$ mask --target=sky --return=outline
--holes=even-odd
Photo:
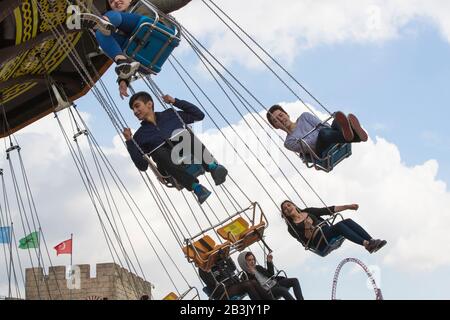
[[[449,93],[444,87],[450,75],[450,63],[447,58],[450,52],[450,6],[447,1],[389,0],[305,1],[301,0],[265,1],[245,1],[229,0],[216,2],[272,54],[327,108],[356,114],[369,134],[369,142],[353,145],[353,155],[328,173],[307,169],[295,155],[288,152],[282,153],[281,133],[269,131],[271,140],[255,121],[265,116],[262,107],[254,102],[255,110],[250,113],[238,105],[238,113],[200,65],[185,41],[173,52],[217,105],[224,119],[204,97],[200,100],[230,142],[225,140],[209,117],[194,126],[195,132],[220,162],[227,166],[233,179],[250,199],[260,203],[270,224],[264,235],[273,252],[275,265],[300,281],[305,299],[330,299],[334,272],[339,262],[350,256],[364,262],[372,271],[385,299],[449,299],[449,213],[450,149],[446,143]],[[16,133],[53,264],[64,265],[69,263],[69,256],[56,257],[52,247],[74,234],[74,263],[92,264],[112,261],[97,218],[53,116],[49,116]],[[304,105],[275,78],[213,15],[201,1],[194,1],[175,14],[176,18],[202,42],[266,107],[281,103],[293,118],[306,111]],[[278,206],[287,196],[303,207],[302,199],[309,206],[359,203],[360,210],[343,212],[345,218],[351,218],[364,227],[373,237],[387,239],[388,245],[375,254],[369,254],[362,248],[348,241],[338,250],[323,258],[306,251],[287,233],[286,226],[279,215]],[[183,272],[182,277],[167,257],[163,258],[181,291],[187,287],[183,277],[202,290],[192,268],[185,260],[158,207],[140,178],[124,147],[104,112],[91,93],[75,102],[80,112],[161,242]],[[120,213],[135,249],[146,278],[155,285],[154,298],[160,298],[174,289],[132,214],[121,199],[120,192],[113,187],[113,193],[119,204]],[[337,290],[338,299],[373,299],[374,295],[362,270],[351,263],[342,269]],[[178,223],[184,222],[192,233],[198,233],[195,216],[202,227],[207,227],[208,219],[214,220],[209,208],[203,212],[197,205],[193,216],[182,195],[193,204],[190,194],[169,190],[168,195],[182,216]],[[167,62],[155,81],[164,92],[196,103]],[[217,195],[208,201],[219,220],[229,214],[233,206],[222,188],[215,188]],[[125,101],[121,101],[115,89],[114,76],[110,69],[104,80],[131,128],[135,130],[138,126]],[[324,110],[289,80],[283,77],[319,116],[325,116]],[[250,203],[229,178],[225,184],[243,208]],[[0,268],[0,296],[7,292],[5,263]],[[164,252],[149,227],[144,227],[161,256]],[[252,248],[261,264],[264,259],[262,250],[257,244]],[[68,131],[72,129],[65,111],[60,116]],[[6,178],[10,176],[9,163],[2,158]],[[141,80],[133,85],[137,91],[146,89]],[[31,264],[22,251],[21,260],[25,266]],[[89,153],[88,146],[81,141],[81,149]],[[7,195],[13,200],[14,193],[11,186]],[[252,176],[248,167],[255,173],[262,185]],[[269,190],[274,204],[262,186]],[[20,219],[15,209],[15,221]]]

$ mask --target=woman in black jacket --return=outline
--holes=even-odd
[[[199,269],[199,276],[206,285],[208,292],[208,296],[213,299],[226,299],[227,297],[240,296],[244,294],[248,294],[251,300],[273,300],[271,296],[262,287],[256,280],[243,280],[238,277],[236,273],[236,267],[232,259],[229,257],[220,259],[217,262],[210,270],[206,271]]]
[[[304,300],[299,282],[297,278],[288,278],[280,276],[274,277],[274,271],[273,258],[272,254],[267,254],[267,269],[261,266],[256,264],[256,258],[252,252],[246,251],[248,252],[242,252],[238,257],[238,263],[246,275],[249,280],[255,280],[259,282],[265,290],[270,291],[275,298],[283,297],[286,300],[295,300],[288,290],[292,287],[297,300]]]
[[[322,208],[307,208],[300,210],[295,204],[286,199],[281,205],[282,216],[287,224],[289,233],[295,238],[303,244],[307,243],[310,240],[311,245],[316,245],[320,241],[321,235],[320,231],[316,227],[320,222],[325,221],[320,217],[324,215],[329,215],[346,210],[358,210],[359,206],[355,204],[339,206],[334,206]],[[371,253],[375,252],[382,248],[387,242],[384,240],[374,239],[357,223],[350,219],[346,219],[331,226],[325,225],[321,227],[325,237],[329,242],[333,237],[341,236],[355,243],[365,247],[367,251]],[[318,247],[320,251],[326,243],[321,240],[321,246]]]

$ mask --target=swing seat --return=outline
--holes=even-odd
[[[216,263],[220,256],[228,256],[230,251],[230,243],[226,242],[222,244],[216,244],[210,236],[206,235],[195,242],[190,243],[186,246],[182,248],[182,250],[189,262],[194,262],[195,265],[205,271],[209,271],[214,264]]]
[[[324,257],[326,256],[333,251],[337,249],[341,246],[345,239],[345,238],[341,236],[342,237],[335,237],[331,239],[325,247],[320,250],[319,249],[314,253],[317,253],[319,256]]]
[[[198,300],[199,296],[198,291],[196,287],[189,287],[186,291],[180,294],[179,295],[173,292],[171,292],[165,296],[162,300],[194,300],[197,298]],[[188,295],[188,294],[192,292],[195,294],[193,296],[189,298]]]
[[[140,20],[138,25],[133,32],[129,40],[124,45],[122,48],[128,57],[141,63],[141,65],[147,73],[158,74],[161,70],[162,66],[175,48],[179,45],[180,39],[178,35],[179,31],[175,24],[166,25],[159,21],[144,15]]]
[[[302,243],[306,250],[312,251],[314,253],[322,257],[324,257],[341,246],[345,239],[343,236],[338,236],[334,237],[329,240],[326,239],[321,227],[325,225],[330,226],[334,225],[337,217],[338,217],[343,221],[344,219],[341,214],[335,213],[333,216],[319,223],[316,227],[320,233],[320,238],[314,246],[311,243],[312,238],[305,243]]]
[[[177,296],[174,292],[170,292],[170,293],[166,295],[163,299],[164,300],[179,300],[178,294]]]
[[[303,150],[299,154],[303,161],[307,165],[308,169],[313,167],[318,170],[328,172],[332,171],[335,166],[346,158],[351,156],[352,152],[352,148],[350,143],[339,144],[331,145],[330,147],[323,151],[319,157],[303,140]]]
[[[327,172],[331,171],[336,165],[346,158],[351,156],[352,152],[350,143],[346,143],[344,144],[337,144],[331,146],[322,153],[322,157],[316,160],[316,165],[325,168]]]
[[[308,168],[313,168],[327,172],[332,171],[335,166],[339,163],[346,158],[351,156],[352,152],[350,143],[338,143],[330,146],[319,154],[316,154],[312,147],[304,139],[310,134],[324,126],[330,127],[328,121],[334,116],[330,116],[329,118],[323,121],[319,124],[302,138],[298,140],[300,147],[301,151],[298,152],[298,154],[302,159]]]

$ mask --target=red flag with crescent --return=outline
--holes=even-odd
[[[69,239],[62,242],[53,248],[57,251],[57,255],[62,254],[72,254],[72,239]]]

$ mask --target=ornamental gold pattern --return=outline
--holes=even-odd
[[[29,74],[32,75],[42,75],[51,73],[59,66],[69,53],[68,47],[74,48],[82,36],[82,32],[68,34],[64,33],[57,39],[51,39],[44,41],[31,49],[19,54],[3,64],[0,68],[0,81],[4,82],[8,80]],[[35,37],[39,33],[47,32],[56,26],[66,22],[66,15],[67,2],[63,0],[52,1],[44,0],[23,0],[22,4],[14,10],[14,14],[16,26],[16,44],[21,44]],[[37,84],[36,80],[13,85],[2,90],[3,98],[3,102],[6,102],[29,90]]]
[[[28,82],[16,84],[5,89],[1,91],[2,95],[2,102],[5,103],[15,98],[24,92],[27,91],[37,85],[37,82],[32,81],[28,81]]]
[[[59,1],[37,0],[33,0],[38,2],[39,11],[40,15],[40,32],[45,32],[52,29],[55,26],[57,26],[65,22],[67,17],[66,13],[67,3],[66,1]]]

